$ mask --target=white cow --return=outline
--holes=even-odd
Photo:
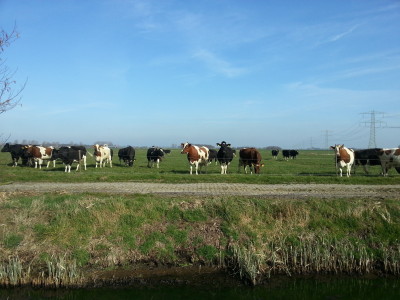
[[[346,147],[345,148],[343,144],[341,145],[337,145],[329,147],[335,151],[335,161],[337,174],[340,170],[340,177],[342,177],[342,170],[345,166],[346,167],[347,171],[347,177],[350,177],[351,173],[351,168],[354,163],[355,156],[354,151],[353,149],[350,149]]]
[[[382,172],[383,176],[388,176],[388,172],[391,167],[395,167],[398,173],[399,172],[400,174],[400,149],[398,148],[391,148],[389,149],[382,149],[378,151],[378,156],[380,160],[382,168]]]
[[[97,144],[93,146],[94,148],[94,156],[96,164],[95,167],[97,168],[98,164],[100,168],[105,167],[105,166],[108,161],[111,168],[112,166],[112,157],[113,151],[109,148],[107,144],[100,146]]]

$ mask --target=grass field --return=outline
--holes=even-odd
[[[136,149],[136,160],[133,167],[122,166],[115,154],[113,160],[113,168],[95,168],[93,157],[88,155],[86,171],[73,171],[69,174],[64,174],[64,167],[61,162],[57,162],[56,167],[42,167],[41,170],[23,166],[11,167],[11,158],[10,153],[0,153],[0,183],[13,181],[60,182],[131,181],[164,182],[168,183],[189,182],[234,182],[266,184],[271,183],[335,183],[358,184],[390,184],[399,183],[400,176],[395,169],[391,169],[387,178],[383,178],[380,174],[381,170],[379,166],[370,167],[370,175],[366,175],[360,166],[350,178],[340,178],[336,176],[333,151],[302,150],[296,159],[287,161],[283,160],[281,154],[277,160],[273,159],[270,150],[261,150],[264,166],[261,170],[261,175],[244,174],[243,169],[238,170],[238,160],[236,156],[230,166],[227,175],[220,175],[220,166],[213,162],[207,168],[203,167],[202,174],[189,176],[189,166],[186,155],[180,154],[180,150],[174,149],[161,163],[159,169],[147,167],[146,149]]]

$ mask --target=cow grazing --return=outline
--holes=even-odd
[[[188,161],[190,166],[190,173],[192,176],[192,167],[195,166],[196,175],[198,175],[198,170],[201,171],[201,167],[208,164],[209,150],[207,147],[201,146],[192,145],[192,144],[185,142],[187,143],[181,143],[182,151],[181,149],[181,154],[187,154]]]
[[[251,168],[250,169],[250,173],[252,174],[254,168],[254,174],[259,174],[260,172],[260,168],[264,166],[265,165],[261,163],[262,158],[260,152],[255,148],[244,148],[239,150],[239,171],[241,166],[245,167],[244,168],[245,173],[247,174],[247,167]]]
[[[289,160],[290,156],[290,150],[282,150],[282,153],[284,160]]]
[[[296,157],[299,153],[297,150],[289,150],[289,155],[291,159],[295,159]]]
[[[343,145],[337,145],[329,147],[335,151],[335,162],[337,175],[339,171],[340,173],[340,177],[342,177],[342,170],[345,166],[347,170],[347,177],[350,177],[351,173],[351,169],[354,162],[355,157],[354,150],[346,147],[342,144]]]
[[[31,146],[30,146],[25,146],[27,154],[32,158],[35,164],[35,168],[39,167],[41,170],[41,166],[44,160],[48,161],[47,162],[47,169],[49,166],[50,162],[52,158],[54,147]],[[55,160],[53,160],[53,164],[55,167]]]
[[[17,144],[11,145],[8,143],[6,143],[3,147],[1,151],[2,152],[10,152],[12,160],[12,165],[13,167],[17,166],[19,158],[22,158],[22,161],[26,163],[28,159],[29,155],[26,151],[27,147],[27,145]]]
[[[217,153],[218,151],[214,149],[209,149],[209,153],[208,162],[211,163],[214,161],[217,165]]]
[[[107,144],[100,146],[97,144],[93,146],[94,150],[95,166],[97,168],[98,164],[100,168],[105,167],[106,163],[108,162],[111,168],[112,166],[112,157],[113,153],[112,149],[109,148]]]
[[[152,168],[155,163],[158,169],[159,168],[159,164],[164,157],[165,154],[163,149],[158,147],[153,146],[147,150],[147,157],[148,163],[147,167],[150,168]]]
[[[391,148],[389,149],[380,149],[378,152],[378,156],[379,156],[382,168],[382,172],[383,176],[388,176],[388,172],[390,168],[395,167],[396,171],[400,174],[400,148]]]
[[[120,163],[120,165],[122,160],[126,166],[133,166],[133,164],[135,160],[135,149],[131,146],[127,146],[129,147],[122,148],[118,151],[118,155]]]
[[[217,153],[217,159],[221,166],[221,174],[227,174],[227,169],[229,165],[233,159],[233,151],[230,146],[232,145],[228,144],[224,141],[220,143],[217,143],[217,146],[220,146],[220,148]]]
[[[379,156],[379,152],[383,149],[379,148],[372,148],[370,149],[364,149],[356,150],[354,151],[355,157],[355,166],[360,165],[362,165],[363,169],[366,174],[369,174],[368,167],[367,169],[368,164],[370,166],[381,165],[380,159]]]
[[[76,170],[77,172],[79,169],[80,164],[83,163],[85,171],[87,168],[86,159],[87,153],[87,149],[83,146],[65,146],[53,151],[53,158],[61,160],[65,166],[65,172],[69,172],[71,171],[71,167],[73,162],[78,162]]]
[[[274,159],[277,159],[277,157],[279,153],[279,149],[273,149],[271,152]]]

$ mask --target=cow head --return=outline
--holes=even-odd
[[[181,154],[184,154],[189,152],[189,149],[192,145],[187,142],[185,143],[181,143],[182,151],[181,149]]]
[[[224,141],[220,142],[222,143],[217,143],[217,146],[224,147],[230,147],[231,145],[232,144],[228,144]]]
[[[94,150],[94,154],[95,156],[99,156],[101,155],[100,150],[100,146],[98,144],[94,144],[96,145],[93,145]]]

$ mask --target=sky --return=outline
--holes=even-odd
[[[115,145],[150,146],[154,145],[169,147],[185,142],[213,145],[224,140],[236,148],[242,146],[296,148],[324,148],[336,144],[344,144],[349,147],[366,148],[375,140],[377,147],[398,147],[400,143],[400,0],[394,0],[279,1],[265,0],[62,0],[0,0],[0,29],[11,32],[15,25],[20,37],[0,54],[3,64],[15,71],[16,89],[27,80],[19,106],[0,115],[0,136],[11,143],[26,141],[92,144],[101,141],[111,142]],[[370,126],[374,116],[375,126]]]

